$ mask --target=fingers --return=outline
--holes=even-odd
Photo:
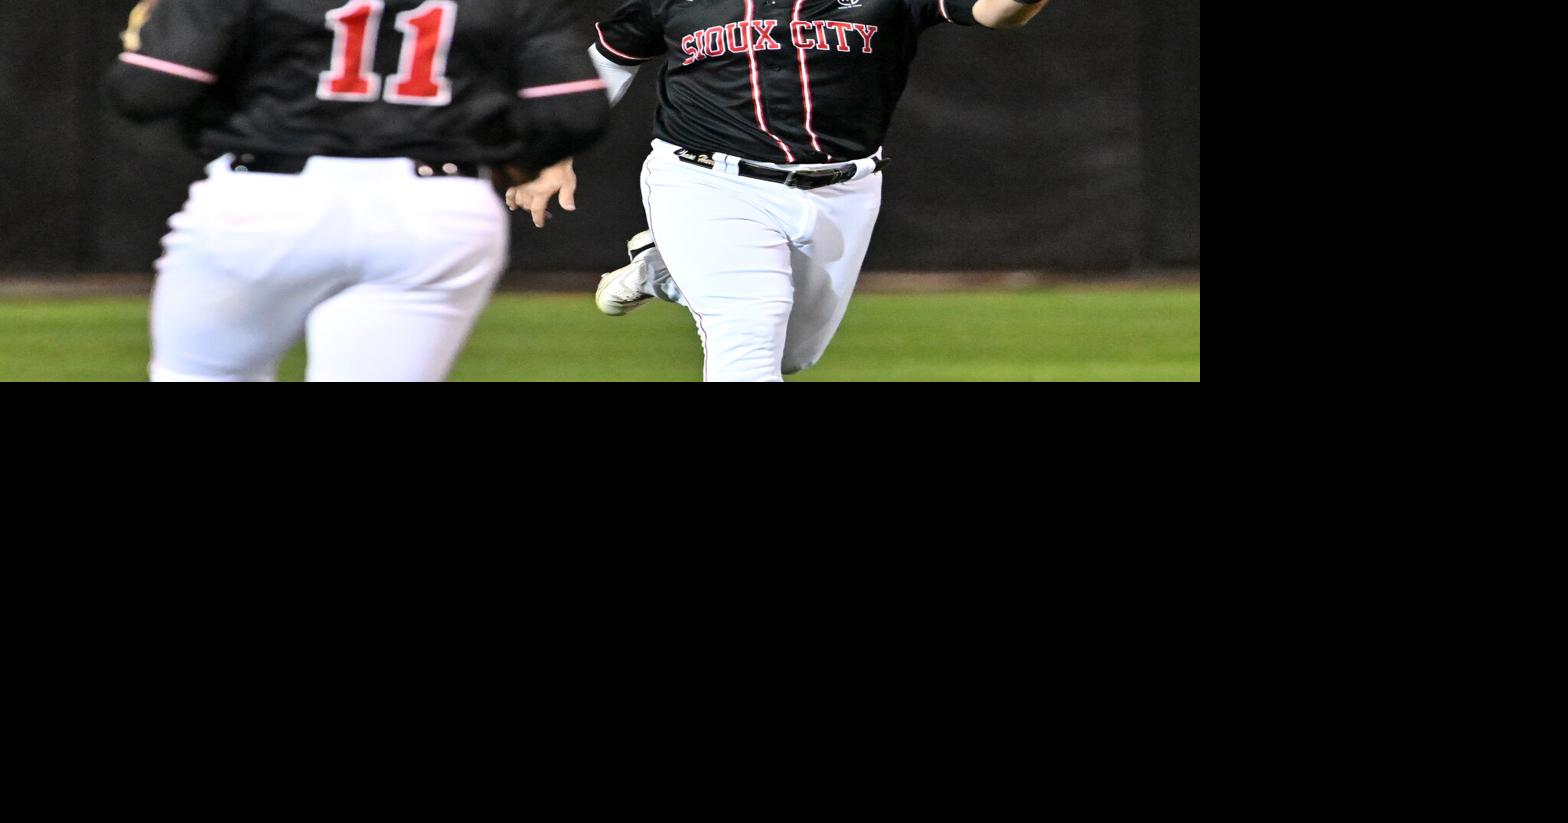
[[[567,163],[549,170],[539,178],[526,184],[512,187],[506,191],[505,202],[510,211],[528,211],[535,227],[543,229],[553,216],[548,209],[551,200],[557,197],[563,210],[574,213],[577,209],[576,199],[577,181],[571,165]]]
[[[529,212],[535,227],[544,228],[547,221],[553,216],[548,210],[550,195],[531,192],[526,185],[509,189],[506,194],[505,201],[507,208],[513,212],[521,210]]]
[[[547,210],[550,200],[549,196],[539,196],[532,199],[526,206],[531,213],[533,222],[536,227],[541,229],[545,228],[546,223],[553,215]]]
[[[559,194],[559,202],[564,211],[574,212],[578,209],[575,201],[576,185],[575,175],[565,181]]]
[[[553,216],[548,210],[551,195],[547,193],[530,192],[527,186],[518,186],[508,190],[505,197],[505,202],[508,209],[514,212],[521,210],[529,212],[533,222],[537,228],[544,228],[547,221]]]

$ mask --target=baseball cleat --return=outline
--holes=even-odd
[[[645,261],[656,250],[651,232],[645,231],[636,235],[628,244],[628,253],[631,263],[627,266],[602,276],[596,295],[596,305],[603,314],[610,316],[623,316],[654,299],[654,295],[645,290]]]

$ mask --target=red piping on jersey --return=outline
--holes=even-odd
[[[533,99],[573,94],[606,89],[607,87],[603,80],[596,79],[525,88],[519,91],[518,95],[524,99]]]
[[[797,0],[794,10],[794,17],[790,34],[799,55],[800,72],[805,113],[805,128],[811,139],[814,150],[819,153],[823,153],[818,137],[813,129],[813,102],[806,50],[797,39],[798,25],[801,21],[801,12],[805,0]]]
[[[219,81],[217,76],[202,70],[132,52],[123,52],[119,58],[121,62],[180,77],[211,86]]]
[[[753,93],[756,117],[759,128],[779,145],[786,157],[786,162],[793,164],[797,160],[787,145],[780,139],[769,131],[765,120],[757,60],[754,51],[751,47],[755,41],[755,32],[753,24],[755,17],[755,0],[746,0],[747,17],[745,22],[747,34],[747,55],[750,67],[750,76]]]
[[[640,61],[644,61],[656,59],[655,57],[640,57],[627,54],[620,51],[609,45],[606,39],[600,24],[596,22],[595,27],[599,37],[599,41],[603,48],[616,56],[629,60]]]

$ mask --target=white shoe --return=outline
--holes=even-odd
[[[631,263],[627,266],[602,276],[596,295],[596,304],[600,311],[609,316],[624,316],[654,299],[654,295],[645,290],[645,260],[656,251],[651,231],[645,231],[634,236],[628,244],[628,253]]]

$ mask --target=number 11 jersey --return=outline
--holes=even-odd
[[[481,163],[510,161],[527,156],[531,120],[560,121],[563,107],[578,107],[591,119],[605,107],[603,86],[582,48],[586,26],[571,2],[556,0],[145,0],[134,14],[120,61],[108,77],[108,91],[122,111],[153,117],[192,111],[202,112],[194,130],[199,147],[211,156],[230,152],[351,157],[411,157]]]

